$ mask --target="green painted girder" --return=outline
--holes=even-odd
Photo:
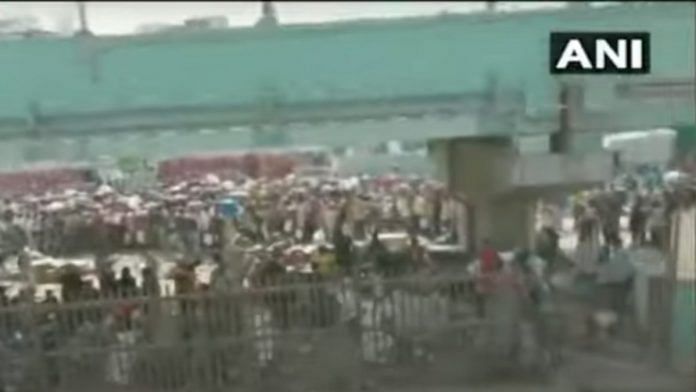
[[[294,124],[275,133],[273,128],[262,129],[271,140],[259,140],[259,133],[248,127],[235,127],[197,130],[173,129],[164,131],[88,134],[50,138],[24,138],[0,142],[0,166],[11,166],[28,159],[58,161],[93,160],[103,155],[119,156],[124,155],[133,155],[154,159],[185,155],[199,151],[220,152],[251,149],[263,147],[315,146],[339,147],[349,145],[364,148],[374,147],[383,140],[422,141],[433,136],[434,129],[441,138],[449,138],[461,136],[476,136],[476,125],[473,117],[465,115],[442,115],[415,118],[366,119],[361,121]]]
[[[39,38],[0,42],[0,133],[15,137],[33,128],[63,136],[88,130],[123,131],[132,129],[166,127],[175,123],[194,126],[219,122],[233,124],[254,106],[262,116],[250,116],[248,123],[277,122],[277,117],[294,116],[295,110],[322,114],[326,104],[337,106],[350,103],[394,102],[409,96],[436,100],[440,97],[478,94],[485,91],[505,99],[505,91],[523,92],[525,113],[515,113],[509,122],[509,134],[529,128],[537,132],[552,132],[557,126],[550,116],[557,111],[557,86],[561,79],[548,75],[548,35],[550,31],[604,30],[617,31],[648,30],[652,35],[652,74],[647,76],[563,78],[586,83],[587,108],[607,117],[618,104],[615,84],[628,80],[691,78],[694,73],[694,21],[696,17],[694,3],[633,3],[601,8],[580,8],[510,13],[481,13],[420,18],[291,26],[267,29],[247,28],[219,31],[175,33],[119,37]],[[642,113],[656,102],[629,105],[621,116]],[[489,118],[516,109],[504,106],[489,112]],[[481,126],[475,130],[482,135],[499,130]],[[688,113],[689,100],[681,100],[681,112]],[[354,116],[371,115],[354,107]],[[491,122],[484,115],[479,124]],[[606,121],[620,125],[620,120]]]
[[[488,97],[485,93],[417,97],[413,96],[389,100],[373,99],[345,101],[340,103],[323,101],[277,105],[270,110],[257,104],[226,106],[221,105],[187,106],[164,108],[144,108],[127,110],[84,113],[66,113],[42,116],[40,134],[45,137],[54,137],[106,134],[123,131],[136,130],[144,132],[154,132],[169,129],[187,129],[245,127],[250,131],[257,127],[270,126],[286,128],[304,124],[323,124],[335,122],[347,123],[371,120],[384,121],[401,117],[415,119],[434,116],[459,115],[465,113],[475,116],[486,104]],[[13,133],[10,126],[0,134],[0,139],[20,137],[26,134],[26,130],[14,128]]]

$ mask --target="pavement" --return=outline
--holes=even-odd
[[[569,364],[567,368],[561,369],[560,377],[564,380],[564,384],[572,385],[579,392],[693,392],[696,388],[696,379],[665,369],[660,369],[650,362],[631,361],[612,359],[594,354],[574,352],[567,355]]]
[[[564,354],[564,365],[553,378],[545,383],[522,382],[516,381],[496,382],[474,385],[442,386],[430,387],[401,387],[397,389],[385,388],[377,388],[381,392],[514,392],[691,392],[696,391],[696,378],[684,376],[669,371],[656,368],[653,364],[631,360],[623,360],[611,359],[604,356],[580,351],[574,351]]]

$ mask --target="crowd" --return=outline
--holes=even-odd
[[[338,321],[358,317],[360,310],[349,299],[358,293],[346,294],[344,279],[400,273],[432,270],[433,264],[424,248],[426,242],[456,243],[463,217],[461,203],[440,184],[429,180],[391,175],[379,178],[305,179],[221,181],[214,176],[169,187],[126,195],[104,184],[90,192],[76,191],[6,200],[2,208],[2,261],[9,264],[16,259],[21,271],[31,271],[32,250],[52,256],[68,258],[85,253],[95,255],[96,280],[89,280],[79,268],[63,268],[58,278],[60,292],[48,291],[43,296],[40,324],[53,325],[61,336],[61,347],[81,335],[83,328],[107,325],[116,335],[138,333],[138,341],[153,341],[169,335],[188,342],[200,333],[227,338],[248,332],[260,335],[259,362],[267,363],[272,339],[263,337],[268,328],[288,329],[300,323],[315,327],[333,325]],[[174,293],[179,296],[167,303],[179,309],[178,316],[148,303],[148,299],[164,296],[159,262],[148,255],[154,250],[168,253],[176,264],[166,276],[174,282]],[[442,305],[441,289],[405,284],[387,292],[412,305],[422,301]],[[249,290],[243,299],[231,295],[262,286],[330,282],[337,284],[330,287],[314,286],[306,296],[301,291],[269,292],[258,298]],[[127,267],[115,272],[108,256],[135,249],[149,257],[141,271]],[[56,311],[55,304],[119,298],[105,314],[105,308]],[[11,299],[2,292],[3,307],[34,301],[34,291],[25,289]],[[417,314],[439,308],[423,305],[402,318],[407,330],[420,322]],[[3,318],[2,331],[11,333],[27,326],[16,316]],[[205,263],[214,267],[209,279],[201,279],[196,270]],[[381,310],[389,301],[374,299],[364,303]],[[184,298],[190,294],[204,295],[208,292],[227,293],[216,297]],[[362,297],[372,299],[378,290],[367,288]],[[366,344],[376,346],[375,337],[366,332]],[[381,355],[367,350],[367,356],[374,360]],[[133,376],[115,375],[109,376],[119,380]],[[167,322],[155,322],[161,318],[175,317]],[[392,306],[390,313],[405,312]],[[364,323],[377,323],[370,316]],[[162,331],[174,328],[173,334]]]
[[[264,259],[263,267],[280,261],[285,269],[290,265],[305,264],[312,272],[325,274],[339,269],[345,272],[351,270],[359,250],[365,250],[377,266],[385,269],[407,264],[393,261],[380,239],[380,232],[404,232],[410,239],[413,258],[424,259],[423,241],[456,243],[463,218],[463,207],[442,185],[425,179],[388,176],[379,178],[323,179],[299,179],[292,176],[282,180],[262,180],[222,181],[211,175],[199,181],[184,182],[172,187],[125,194],[103,184],[92,191],[69,191],[4,201],[0,226],[0,258],[7,261],[29,249],[51,256],[68,258],[80,255],[95,255],[97,269],[112,272],[107,261],[110,255],[126,251],[167,251],[176,258],[179,269],[191,272],[202,263],[211,262],[222,272],[226,264],[233,264],[239,270],[242,260],[223,264],[223,259],[252,257]],[[103,277],[103,281],[91,289],[113,292],[112,278]],[[232,244],[246,250],[236,257],[228,248]],[[272,268],[254,267],[255,274],[269,274]],[[236,270],[238,281],[243,273]],[[122,271],[128,281],[129,271]],[[207,286],[197,281],[196,286]]]
[[[273,355],[272,329],[290,329],[298,323],[297,311],[306,325],[315,328],[358,317],[361,305],[372,309],[364,323],[363,346],[371,361],[382,362],[385,354],[397,346],[390,322],[407,331],[423,317],[394,316],[418,304],[431,310],[451,307],[454,293],[470,292],[478,316],[498,320],[494,335],[513,339],[528,304],[540,311],[552,298],[551,275],[564,256],[559,244],[563,229],[560,208],[546,208],[534,249],[518,249],[510,256],[484,241],[469,264],[472,286],[451,285],[444,287],[407,283],[386,289],[377,282],[388,274],[411,272],[431,275],[436,269],[424,243],[459,243],[466,217],[462,202],[435,181],[389,175],[380,178],[304,179],[221,181],[213,175],[167,188],[152,188],[140,193],[123,193],[103,184],[92,191],[72,191],[3,201],[0,250],[5,264],[15,258],[23,271],[30,270],[30,248],[49,255],[70,257],[88,252],[96,259],[96,282],[87,280],[79,269],[65,269],[59,277],[60,293],[47,291],[42,301],[48,308],[44,322],[72,326],[61,331],[66,340],[79,335],[80,326],[107,323],[119,333],[140,333],[147,342],[167,336],[188,341],[201,333],[223,337],[251,331],[257,335],[259,362],[267,363]],[[572,199],[577,245],[573,260],[576,280],[591,282],[596,291],[609,293],[600,307],[622,312],[634,272],[627,261],[620,219],[628,213],[632,244],[662,246],[668,243],[669,212],[677,205],[693,199],[693,192],[683,185],[648,194],[613,190],[585,192]],[[176,320],[162,321],[173,314],[147,302],[164,294],[159,263],[149,252],[154,250],[168,252],[177,264],[166,276],[174,282]],[[58,303],[117,297],[126,301],[114,302],[112,312],[93,311],[61,316],[49,310]],[[144,267],[136,272],[127,266],[115,272],[108,256],[133,249],[148,256]],[[298,291],[269,292],[258,298],[253,290],[270,284],[313,288],[306,295]],[[2,307],[34,300],[32,291],[21,292],[12,299],[0,291]],[[21,319],[3,318],[4,331],[20,329]],[[196,270],[205,263],[214,267],[209,279],[201,279]],[[246,291],[248,307],[241,306],[242,300],[228,295]],[[395,310],[393,302],[408,297],[408,305]],[[438,311],[428,321],[438,320],[449,311]],[[358,278],[370,284],[347,285]],[[357,295],[366,303],[350,305]],[[513,342],[494,343],[509,349]],[[196,293],[205,296],[195,300],[187,296]],[[211,292],[226,295],[204,297]]]
[[[615,332],[629,320],[635,320],[635,306],[648,306],[636,304],[642,294],[637,294],[638,266],[645,265],[659,266],[672,252],[675,219],[678,211],[690,208],[696,200],[696,188],[689,178],[682,176],[662,183],[660,187],[654,187],[654,180],[649,188],[639,186],[625,188],[609,187],[605,190],[585,191],[575,196],[572,200],[575,233],[577,240],[572,258],[574,269],[574,281],[577,292],[591,303],[596,312],[593,317],[600,317],[589,325],[601,324],[612,325]]]
[[[16,230],[16,234],[4,235],[2,249],[6,252],[27,245],[49,255],[73,255],[103,246],[119,249],[133,247],[163,247],[174,234],[194,254],[202,248],[219,246],[225,211],[221,206],[225,199],[233,199],[246,213],[231,212],[239,229],[254,242],[261,242],[278,235],[304,243],[310,242],[316,234],[331,241],[335,221],[342,213],[351,236],[357,239],[367,238],[378,221],[390,228],[400,224],[424,234],[439,235],[453,223],[454,204],[441,186],[421,179],[392,181],[380,180],[325,181],[316,184],[292,179],[273,181],[247,181],[243,183],[221,182],[213,177],[204,181],[188,182],[156,192],[152,191],[126,195],[117,192],[107,186],[100,187],[93,192],[71,191],[56,195],[29,196],[18,200],[5,200],[2,207],[4,233]]]
[[[651,246],[664,251],[669,243],[670,217],[673,211],[681,205],[690,204],[694,191],[690,185],[682,183],[677,185],[650,192],[639,191],[629,192],[616,190],[585,192],[575,197],[573,201],[573,214],[577,236],[576,261],[579,268],[583,271],[590,273],[596,272],[597,264],[602,246],[612,248]],[[622,234],[622,217],[627,218],[628,237]]]

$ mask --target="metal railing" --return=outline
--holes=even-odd
[[[260,288],[170,296],[137,296],[53,304],[29,304],[0,309],[0,357],[0,390],[35,391],[114,390],[137,391],[214,391],[235,387],[245,390],[322,391],[354,390],[374,384],[461,383],[469,376],[480,372],[484,362],[481,353],[487,341],[481,338],[487,324],[476,316],[473,286],[469,278],[456,275],[439,276],[420,274],[383,279],[345,278],[326,280],[300,278],[275,282],[265,282]]]

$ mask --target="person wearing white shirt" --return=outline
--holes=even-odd
[[[425,196],[421,193],[415,195],[413,203],[413,214],[416,221],[418,230],[422,232],[426,231],[428,226],[427,217],[427,202]]]

